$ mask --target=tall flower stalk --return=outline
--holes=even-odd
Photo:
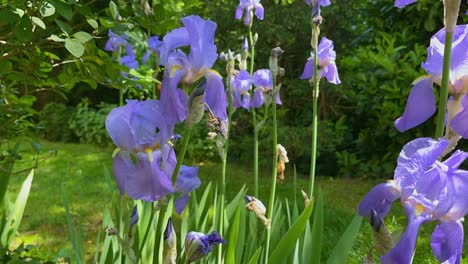
[[[438,110],[436,127],[435,138],[439,138],[443,137],[444,130],[445,126],[445,115],[447,107],[448,95],[448,88],[450,67],[451,55],[453,36],[453,32],[446,31],[445,38],[444,54],[442,74],[442,78],[440,90],[439,103]]]
[[[269,204],[267,212],[267,217],[271,222],[273,215],[273,210],[274,206],[276,189],[277,169],[278,152],[277,145],[278,145],[277,138],[277,116],[276,109],[277,111],[276,103],[273,99],[280,97],[278,96],[279,90],[279,84],[277,84],[277,77],[279,73],[278,58],[283,52],[282,48],[276,47],[271,52],[269,63],[273,86],[272,95],[273,102],[272,103],[272,142],[273,152],[272,167],[271,186],[270,191]],[[271,228],[267,228],[267,235],[265,251],[265,263],[268,263],[268,259],[271,236]]]
[[[258,179],[258,157],[259,153],[258,150],[259,145],[258,142],[258,133],[257,122],[256,111],[255,107],[252,106],[250,110],[252,114],[252,123],[254,130],[254,193],[255,197],[258,197],[258,189],[259,184]],[[252,77],[254,69],[255,49],[255,43],[253,38],[253,34],[251,28],[249,28],[249,38],[250,50],[251,48],[250,54],[251,58],[250,59],[249,72]],[[254,88],[252,85],[251,92],[251,96],[253,96],[254,92]]]

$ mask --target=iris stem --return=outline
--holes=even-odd
[[[319,82],[320,80],[318,74],[318,49],[318,34],[312,34],[312,37],[315,38],[311,43],[316,43],[313,46],[314,52],[314,56],[313,89],[313,108],[312,131],[312,139],[311,150],[310,173],[310,185],[309,196],[311,200],[313,196],[315,178],[316,163],[317,141],[318,108],[319,86]],[[319,26],[312,24],[313,28]]]
[[[222,161],[222,168],[221,185],[220,202],[221,200],[220,209],[220,213],[219,232],[221,236],[223,236],[224,230],[224,206],[226,183],[227,159],[228,155],[229,139],[229,135],[231,124],[232,108],[231,110],[232,103],[230,99],[229,98],[228,118],[228,122],[226,134],[226,139],[224,147],[224,151]],[[223,263],[222,260],[222,245],[221,243],[218,247],[218,263]]]
[[[273,95],[272,104],[272,118],[273,148],[272,172],[271,185],[269,201],[269,204],[267,212],[267,217],[271,222],[272,220],[274,203],[275,199],[276,186],[277,168],[277,125],[276,106],[275,95]],[[265,263],[268,263],[269,248],[270,244],[271,234],[271,227],[274,223],[271,223],[270,228],[267,229],[267,236],[265,252]],[[275,80],[272,82],[274,83],[273,87],[275,87]]]
[[[257,124],[256,109],[253,107],[250,108],[252,115],[252,123],[254,131],[254,197],[258,197],[259,184],[258,179],[258,135]],[[250,53],[251,58],[250,59],[250,66],[249,68],[250,76],[253,76],[254,67],[255,51],[255,45],[253,39],[253,34],[251,28],[249,28],[249,42],[251,50]],[[251,95],[252,97],[254,93],[253,89],[253,86],[252,86],[251,91]]]
[[[453,38],[453,32],[446,32],[445,38],[444,53],[443,65],[441,86],[440,89],[439,103],[438,110],[435,137],[437,139],[443,137],[444,130],[445,126],[445,115],[447,106],[448,94],[448,87],[450,67],[451,55],[452,44]]]
[[[183,162],[186,151],[189,141],[192,129],[192,127],[186,126],[185,129],[182,148],[180,152],[178,155],[176,166],[172,176],[172,180],[175,186],[177,178],[180,168]]]

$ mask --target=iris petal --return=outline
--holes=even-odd
[[[335,63],[329,63],[328,65],[323,68],[322,69],[322,77],[325,77],[328,81],[329,82],[336,85],[340,84],[341,82],[338,75],[337,67]]]
[[[455,115],[451,121],[451,127],[455,132],[461,136],[466,139],[468,139],[468,95],[465,94],[461,100],[461,104],[463,108],[459,113]]]
[[[207,80],[205,95],[204,100],[209,105],[215,116],[226,121],[227,117],[226,109],[227,107],[227,98],[221,76],[218,74],[210,71],[206,76]]]
[[[301,74],[300,79],[309,79],[313,76],[314,72],[314,63],[313,58],[309,58],[306,63],[304,67],[303,73]]]
[[[386,216],[390,210],[393,202],[400,197],[400,192],[398,188],[394,184],[390,183],[382,183],[374,187],[363,199],[359,205],[358,208],[359,215],[369,217],[372,209],[376,211],[378,216],[382,218]]]
[[[413,256],[418,233],[420,225],[426,220],[423,218],[411,216],[409,220],[409,223],[405,231],[399,241],[393,249],[386,255],[381,257],[381,262],[384,264],[395,264],[412,263]]]
[[[455,222],[442,222],[437,225],[432,235],[431,240],[431,245],[433,253],[436,257],[441,263],[450,264],[459,264],[461,258],[464,234],[463,233],[463,226],[459,220]]]
[[[408,100],[405,109],[404,114],[399,118],[395,122],[395,127],[401,132],[403,132],[418,125],[422,123],[432,116],[436,110],[434,94],[432,90],[433,82],[430,78],[424,78],[426,79],[419,80],[414,86],[408,97]]]

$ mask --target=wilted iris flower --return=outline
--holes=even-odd
[[[383,218],[390,210],[392,203],[399,198],[405,209],[408,219],[408,225],[400,240],[387,255],[381,257],[382,263],[411,263],[419,228],[424,222],[440,220],[432,235],[431,244],[433,253],[440,262],[449,263],[459,263],[461,257],[463,240],[463,228],[461,221],[468,211],[468,171],[460,170],[459,167],[468,156],[467,152],[457,151],[449,158],[443,162],[437,160],[448,145],[448,141],[442,139],[438,141],[428,138],[418,138],[405,145],[398,158],[398,164],[395,170],[394,180],[376,186],[365,196],[358,208],[360,215],[369,217],[374,209],[376,216]]]
[[[187,96],[182,90],[178,88],[179,84],[185,87],[190,85],[202,78],[206,78],[206,88],[203,100],[211,109],[217,118],[227,119],[226,109],[227,105],[227,99],[221,75],[211,68],[218,57],[216,45],[214,43],[214,36],[216,28],[216,23],[193,15],[182,18],[184,27],[178,28],[170,32],[164,37],[161,49],[161,64],[166,67],[162,85],[161,98],[166,115],[169,120],[173,122],[182,122],[187,116]],[[189,45],[190,51],[188,55],[178,48],[184,47]]]
[[[232,103],[235,108],[242,107],[246,109],[246,110],[250,110],[250,96],[249,91],[252,84],[252,79],[249,73],[245,70],[241,70],[235,75],[231,77],[230,84],[231,91]]]
[[[255,10],[255,15],[259,20],[263,20],[264,16],[264,9],[262,5],[260,4],[260,0],[240,0],[235,15],[235,19],[240,20],[243,16],[245,10],[245,13],[244,24],[247,25],[251,26],[253,22],[253,14]]]
[[[176,157],[172,145],[167,142],[172,138],[174,125],[168,122],[164,116],[160,101],[154,100],[139,101],[135,100],[127,100],[127,104],[112,110],[106,119],[106,128],[114,144],[118,147],[113,156],[113,165],[114,175],[121,194],[126,194],[134,199],[139,199],[150,202],[155,201],[175,192],[184,193],[181,197],[184,201],[180,202],[176,201],[176,209],[180,212],[186,204],[186,194],[199,186],[200,182],[197,176],[198,168],[182,166],[174,187],[171,179],[176,163]]]
[[[428,51],[428,55],[427,60],[421,64],[428,74],[419,78],[413,82],[413,88],[408,97],[408,100],[403,115],[395,121],[395,127],[402,132],[421,124],[432,116],[436,110],[435,99],[433,91],[433,84],[434,82],[440,85],[442,77],[443,57],[445,42],[445,31],[443,28],[433,36]],[[463,99],[468,89],[468,25],[461,25],[456,27],[453,40],[451,62],[449,76],[449,92],[453,97],[453,101],[449,103],[449,124],[454,131],[465,138],[468,138],[468,105],[467,99]],[[457,104],[452,107],[451,104]]]
[[[245,206],[246,209],[255,213],[256,216],[261,220],[264,225],[266,229],[270,229],[271,223],[271,222],[266,216],[266,208],[262,202],[253,196],[246,195],[245,194],[244,199],[247,203]]]
[[[188,263],[196,261],[200,259],[206,255],[212,250],[211,246],[217,245],[223,243],[227,243],[215,230],[209,234],[205,234],[191,231],[186,235],[185,244],[186,259],[188,260]]]
[[[320,77],[324,77],[331,83],[337,85],[341,83],[338,74],[337,67],[335,61],[336,57],[336,53],[334,50],[333,42],[325,37],[323,37],[320,42],[318,46],[318,65],[320,72]],[[302,74],[300,78],[303,79],[309,79],[313,77],[314,71],[314,60],[315,52],[313,51],[308,59],[306,63]]]
[[[264,103],[269,104],[274,100],[276,104],[282,104],[279,94],[279,92],[277,92],[274,99],[272,98],[274,89],[272,76],[270,70],[266,69],[260,69],[255,72],[252,77],[253,81],[253,85],[256,87],[254,91],[253,99],[251,102],[251,106],[255,108],[260,108]]]

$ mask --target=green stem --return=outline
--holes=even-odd
[[[273,124],[272,128],[273,138],[273,147],[272,174],[271,183],[270,196],[269,201],[268,214],[267,218],[272,221],[274,203],[275,197],[276,188],[277,166],[277,124],[276,107],[276,103],[273,98],[272,105],[273,109],[272,110],[272,114]],[[271,222],[271,225],[269,229],[267,229],[267,236],[265,252],[265,263],[268,263],[269,248],[270,244],[271,234],[271,226],[274,224]],[[272,97],[275,98],[275,96]]]
[[[259,193],[258,192],[259,188],[258,171],[258,162],[259,158],[258,153],[258,135],[257,124],[256,109],[253,107],[251,107],[252,119],[252,123],[254,131],[254,196],[258,198]],[[249,71],[251,76],[253,75],[254,67],[255,51],[255,47],[253,39],[253,34],[251,28],[249,28],[249,42],[251,50],[250,55],[251,56],[250,61]],[[251,92],[251,96],[253,96],[254,90],[252,85]]]
[[[143,237],[142,241],[141,246],[138,250],[136,254],[136,256],[137,262],[141,257],[142,251],[144,247],[149,234],[149,232],[151,228],[155,213],[155,209],[156,205],[155,204],[156,202],[152,203],[151,202],[152,206],[150,218]]]
[[[444,55],[442,77],[440,92],[438,111],[435,136],[436,139],[443,137],[443,135],[445,124],[445,115],[447,106],[448,94],[448,88],[450,65],[452,44],[453,38],[453,32],[446,32],[445,38]]]
[[[123,100],[124,96],[123,95],[124,92],[123,91],[124,88],[122,86],[119,90],[119,106],[123,106],[124,105]]]
[[[182,148],[180,152],[178,155],[176,166],[172,176],[172,181],[174,184],[175,185],[178,174],[180,170],[180,168],[183,162],[186,151],[189,141],[192,129],[191,125],[190,127],[186,126],[185,129]]]
[[[222,167],[221,186],[220,200],[221,202],[220,207],[220,211],[219,230],[218,231],[221,236],[223,236],[224,230],[224,207],[226,179],[227,163],[228,152],[229,142],[229,133],[231,125],[231,118],[232,112],[229,108],[228,111],[228,123],[227,130],[226,134],[227,136],[224,147],[224,156],[222,160]],[[216,263],[223,263],[222,258],[222,245],[221,243],[218,247],[218,262]],[[229,102],[229,105],[231,105],[231,102]]]
[[[317,142],[317,138],[318,110],[318,101],[319,85],[319,81],[317,71],[318,71],[317,62],[317,56],[314,56],[314,74],[313,79],[314,77],[313,94],[313,109],[312,132],[312,143],[311,150],[310,173],[310,184],[309,197],[312,198],[313,196],[315,178],[316,160]]]

